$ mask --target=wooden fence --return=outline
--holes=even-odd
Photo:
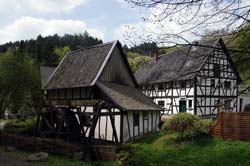
[[[224,140],[235,140],[250,141],[250,112],[222,112],[218,114],[216,119],[212,126],[211,125],[209,133],[214,136],[218,138],[220,138]]]

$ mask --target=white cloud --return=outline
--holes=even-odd
[[[78,6],[83,4],[87,2],[89,0],[0,0],[0,12],[8,13],[13,12],[27,12],[46,13],[67,13]]]
[[[101,31],[97,29],[87,27],[86,23],[82,21],[78,20],[67,20],[57,19],[45,20],[40,18],[36,18],[27,16],[14,21],[13,23],[6,26],[0,29],[0,43],[4,43],[10,41],[23,40],[27,39],[36,38],[40,33],[43,37],[44,36],[52,35],[57,33],[59,35],[68,34],[81,33],[85,31],[86,30],[93,36],[102,39],[104,38],[104,33]]]

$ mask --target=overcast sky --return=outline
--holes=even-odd
[[[23,40],[35,38],[40,34],[43,36],[52,35],[56,33],[60,35],[67,33],[71,34],[84,32],[86,30],[92,35],[100,38],[105,41],[117,40],[118,39],[122,40],[123,26],[126,24],[134,24],[141,21],[140,12],[136,9],[130,7],[127,3],[122,0],[0,0],[0,44],[10,41]]]

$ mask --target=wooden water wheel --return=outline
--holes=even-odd
[[[45,137],[56,138],[60,138],[70,142],[79,143],[80,143],[81,139],[81,131],[79,123],[76,117],[74,112],[67,108],[48,107],[43,111],[41,113],[41,119],[39,125],[39,132],[41,136]]]

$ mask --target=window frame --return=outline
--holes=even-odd
[[[220,72],[221,74],[220,68],[220,64],[215,63],[214,65],[213,63],[213,73],[214,77],[218,78],[219,76],[220,78]]]
[[[161,108],[165,108],[165,100],[158,100],[157,103]],[[163,102],[163,104],[160,104],[160,102]]]
[[[193,100],[189,99],[188,102],[188,108],[193,108]]]
[[[224,83],[224,88],[227,89],[231,89],[231,81],[229,81],[225,80]]]
[[[133,111],[133,126],[135,127],[139,126],[140,120],[139,115],[139,111],[135,111],[134,113]]]
[[[210,84],[212,88],[215,88],[215,79],[211,79],[211,80]]]

